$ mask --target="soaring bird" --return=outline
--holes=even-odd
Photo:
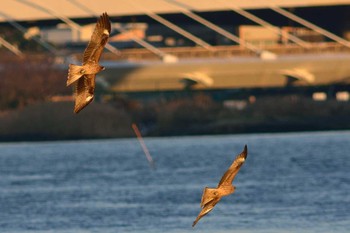
[[[232,185],[233,180],[241,167],[245,161],[248,153],[247,149],[247,145],[245,145],[244,149],[235,159],[232,164],[222,177],[217,187],[218,188],[210,188],[206,187],[204,188],[200,206],[201,206],[202,210],[201,211],[194,222],[193,221],[192,227],[194,227],[199,220],[204,216],[209,213],[220,200],[224,196],[230,195],[234,192],[236,187]]]
[[[105,69],[103,66],[100,66],[99,61],[104,48],[108,40],[111,30],[111,24],[107,13],[103,13],[98,20],[90,40],[87,47],[84,52],[83,57],[83,61],[82,66],[71,64],[69,65],[67,85],[68,86],[75,83],[75,105],[74,112],[77,113],[80,111],[92,101],[94,97],[95,82],[95,78],[96,74]]]

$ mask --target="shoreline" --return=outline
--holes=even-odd
[[[210,136],[231,135],[254,135],[252,134],[261,135],[284,134],[284,133],[288,134],[309,133],[315,133],[320,132],[318,133],[329,132],[349,132],[350,129],[330,129],[328,130],[311,130],[289,131],[274,131],[268,132],[270,131],[253,132],[227,133],[200,134],[192,134],[174,135],[152,136],[143,136],[143,138],[152,138],[175,137],[173,138],[180,137]],[[96,138],[98,137],[82,138],[64,138],[50,139],[28,138],[21,140],[2,140],[0,137],[0,144],[13,143],[32,143],[39,142],[37,143],[44,142],[62,142],[77,141],[92,140],[90,141],[98,140],[102,140],[125,139],[133,139],[137,140],[136,135],[135,136],[107,137],[102,137]]]

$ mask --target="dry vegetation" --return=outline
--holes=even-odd
[[[131,123],[129,116],[125,111],[115,109],[109,105],[94,103],[77,115],[73,113],[73,102],[46,102],[31,105],[16,111],[9,112],[0,116],[0,141],[12,141],[51,140],[60,140],[75,139],[98,138],[129,137],[133,134],[130,127]]]
[[[65,87],[65,78],[66,74],[64,70],[61,70],[54,67],[53,60],[46,56],[42,57],[35,56],[23,58],[23,59],[11,57],[4,59],[4,54],[1,58],[0,73],[0,111],[19,108],[31,104],[44,101],[54,95],[68,94],[72,91]]]

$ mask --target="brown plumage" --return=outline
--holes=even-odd
[[[75,105],[74,112],[77,113],[80,111],[92,101],[94,97],[95,81],[95,77],[97,73],[104,69],[104,67],[99,65],[99,61],[104,48],[108,40],[111,30],[111,26],[109,18],[107,13],[103,13],[98,20],[90,40],[87,47],[84,52],[83,57],[83,62],[82,66],[75,65],[71,64],[69,65],[67,85],[68,86],[74,83],[75,85]]]
[[[234,179],[240,168],[246,160],[248,152],[247,150],[247,146],[245,145],[244,149],[235,159],[232,164],[222,177],[217,187],[218,188],[207,188],[209,187],[204,188],[202,197],[201,202],[201,207],[202,209],[196,219],[193,223],[192,227],[194,227],[199,220],[204,216],[209,213],[220,200],[224,196],[232,194],[235,190],[235,186],[231,185]]]

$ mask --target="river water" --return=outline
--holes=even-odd
[[[0,232],[4,233],[51,232],[66,232],[70,233],[95,232],[107,233],[122,232],[143,232],[147,233],[170,232],[174,233],[191,232],[212,232],[216,233],[237,232],[350,232],[350,131],[334,132],[290,133],[178,137],[145,138],[145,142],[156,163],[156,170],[151,169],[137,139],[121,139],[45,142],[0,143]],[[194,229],[190,226],[199,212],[202,191],[205,186],[215,187],[237,154],[241,152],[246,143],[248,147],[248,158],[233,182],[237,188],[235,193],[222,199],[211,212],[200,220]]]

